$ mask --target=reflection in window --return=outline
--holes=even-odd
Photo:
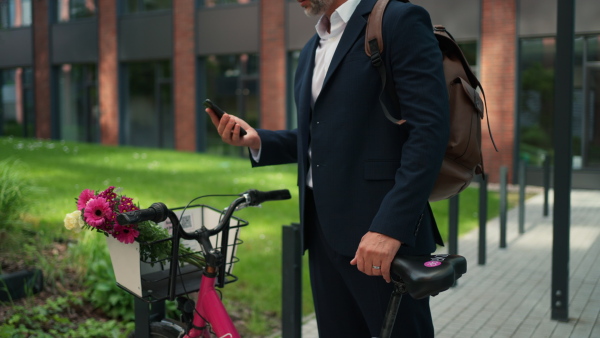
[[[555,51],[556,47],[555,38],[534,38],[521,40],[520,64],[519,113],[520,151],[520,157],[532,165],[541,165],[546,155],[553,155],[554,103],[555,60]],[[590,86],[586,86],[586,81],[592,74],[586,65],[590,60],[589,38],[576,38],[574,42],[572,125],[572,141],[573,169],[579,169],[590,166],[593,161],[599,162],[600,156],[593,155],[590,143],[594,121],[600,113],[594,113],[589,105],[594,94]],[[592,41],[597,39],[593,36]],[[600,146],[598,153],[600,155]]]
[[[28,67],[27,68],[5,69],[0,71],[0,136],[34,137],[34,118],[33,83],[33,75],[32,68]]]
[[[56,10],[58,22],[64,22],[73,20],[77,19],[95,17],[97,10],[96,0],[56,0],[57,4]]]
[[[580,157],[581,166],[587,168],[600,169],[600,35],[588,36],[576,40],[576,46],[582,45],[583,49],[580,60],[576,60],[576,68],[578,61],[581,66],[581,72],[580,81],[575,81],[576,93],[581,92],[582,102],[581,124],[578,137],[574,137],[574,144],[577,140],[579,142],[573,146],[578,148],[574,153],[574,158]],[[577,163],[574,160],[574,168]]]
[[[126,144],[138,146],[165,148],[174,148],[174,128],[171,63],[167,61],[158,61],[156,62],[134,62],[126,64],[126,83],[127,93],[125,103],[126,128],[128,129]]]
[[[258,2],[258,0],[199,0],[201,6],[208,7],[212,7],[224,5],[241,4],[250,4],[248,3]]]
[[[543,161],[545,154],[552,152],[552,138],[554,107],[554,65],[555,43],[554,38],[536,38],[521,40],[519,67],[520,71],[519,105],[520,157],[534,165],[540,165]]]
[[[97,80],[97,70],[95,65],[77,65],[65,64],[59,67],[58,82],[58,113],[60,117],[60,138],[64,140],[84,142],[100,142],[99,114]]]
[[[206,88],[207,98],[209,98],[228,113],[238,116],[248,122],[252,127],[260,127],[259,110],[259,97],[258,66],[259,60],[257,54],[242,54],[240,55],[212,55],[206,58]],[[224,144],[207,116],[207,141],[208,151],[213,153],[233,155],[242,155],[245,150]]]
[[[31,26],[32,20],[32,0],[0,0],[0,29],[14,28],[19,27],[27,26]]]
[[[586,38],[587,48],[587,61],[592,62],[600,62],[600,35],[596,35],[598,36],[591,36]]]
[[[134,13],[151,11],[160,10],[166,10],[171,9],[172,5],[172,0],[123,0],[124,6],[124,13]]]

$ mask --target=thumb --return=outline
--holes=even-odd
[[[357,258],[356,256],[351,260],[350,264],[352,265],[356,265],[357,263]]]

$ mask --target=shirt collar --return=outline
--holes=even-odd
[[[331,18],[327,18],[324,14],[320,19],[315,27],[318,34],[321,39],[328,39],[340,35],[343,31],[347,23],[350,19],[353,13],[361,0],[348,0],[341,5],[332,13]],[[327,27],[330,21],[330,31],[328,34]]]

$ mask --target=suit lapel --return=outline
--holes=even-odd
[[[366,15],[371,12],[374,5],[374,0],[362,0],[358,5],[350,19],[344,31],[340,41],[337,47],[328,70],[324,81],[323,88],[327,86],[328,81],[357,39],[364,35],[364,31],[367,21]]]
[[[298,102],[297,101],[299,124],[299,129],[301,132],[300,137],[306,150],[308,147],[308,139],[309,127],[312,111],[311,103],[312,101],[312,81],[315,62],[315,52],[318,45],[319,38],[317,34],[315,34],[305,47],[307,53],[306,57],[307,61],[299,60],[300,65],[306,62],[306,66],[302,75],[302,82],[299,89]]]
[[[307,44],[305,48],[307,52],[307,61],[299,60],[299,63],[307,62],[307,67],[305,67],[299,94],[299,110],[305,111],[305,110],[309,111],[311,109],[312,95],[312,80],[314,71],[315,61],[315,53],[318,45],[319,39],[318,35],[316,33]]]

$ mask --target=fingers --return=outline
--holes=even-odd
[[[358,270],[370,276],[382,276],[387,283],[391,282],[391,276],[390,272],[391,268],[391,263],[401,244],[398,240],[392,238],[378,233],[368,232],[361,240],[354,258],[351,262],[352,265],[356,265]]]
[[[205,109],[208,114],[213,124],[216,128],[218,133],[221,137],[223,141],[229,144],[235,144],[239,141],[241,137],[240,132],[241,128],[240,124],[242,120],[239,120],[234,116],[227,114],[225,114],[219,119],[213,111],[209,108]]]
[[[205,111],[206,112],[207,112],[211,120],[211,121],[215,127],[218,127],[219,123],[219,119],[215,113],[210,108],[206,108]]]

